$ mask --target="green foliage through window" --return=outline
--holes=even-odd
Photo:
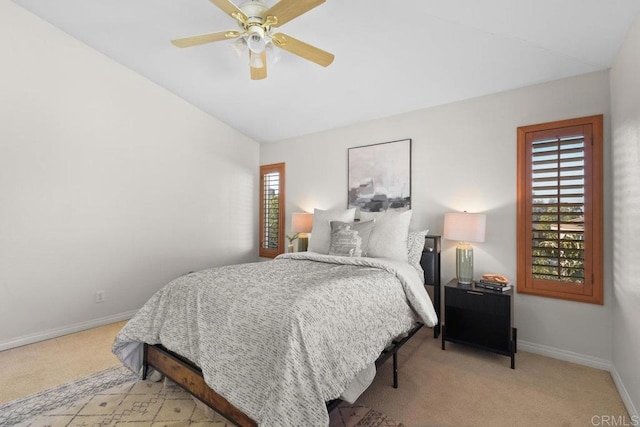
[[[278,248],[279,226],[279,193],[277,189],[267,189],[265,213],[266,221],[264,244],[266,248],[274,249]]]
[[[581,134],[575,136],[539,139],[532,142],[531,162],[532,166],[531,180],[532,184],[532,222],[531,257],[532,273],[534,278],[554,280],[573,283],[584,283],[584,275],[584,138]]]

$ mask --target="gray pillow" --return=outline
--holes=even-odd
[[[356,257],[367,256],[369,241],[374,225],[374,220],[363,222],[353,222],[349,223],[338,221],[331,221],[331,238],[330,242],[329,255],[334,255]]]
[[[352,222],[355,218],[355,208],[345,210],[326,210],[314,209],[314,214],[312,230],[309,240],[308,247],[308,251],[324,254],[328,254],[330,245],[331,231],[330,221]]]

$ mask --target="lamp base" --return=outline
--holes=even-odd
[[[299,237],[298,240],[298,250],[299,252],[303,252],[308,250],[308,237],[304,236],[305,237]]]
[[[456,275],[459,284],[471,284],[473,280],[473,248],[469,243],[461,242],[456,246]]]

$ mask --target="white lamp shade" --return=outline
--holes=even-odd
[[[461,242],[484,242],[485,238],[486,218],[486,214],[459,212],[454,213],[445,213],[443,239],[453,240]]]
[[[313,223],[313,213],[292,213],[292,231],[298,233],[310,233],[312,229]]]

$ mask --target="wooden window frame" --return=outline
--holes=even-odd
[[[278,255],[284,253],[285,247],[284,241],[285,233],[285,163],[279,163],[275,164],[265,165],[260,166],[260,185],[259,189],[260,193],[259,214],[259,257],[274,258]],[[265,193],[264,189],[265,183],[265,174],[278,173],[280,177],[279,179],[278,220],[278,243],[277,248],[264,248],[265,228],[266,224],[265,219]]]
[[[517,292],[521,293],[603,305],[603,142],[603,115],[596,115],[587,117],[558,121],[522,127],[518,127],[517,201]],[[585,134],[585,168],[584,177],[585,181],[584,220],[584,284],[578,285],[545,279],[533,278],[531,263],[533,209],[531,208],[532,168],[532,145],[527,140],[527,134],[545,132],[552,134],[554,129],[570,127],[585,126],[586,130],[591,129],[590,142]]]

